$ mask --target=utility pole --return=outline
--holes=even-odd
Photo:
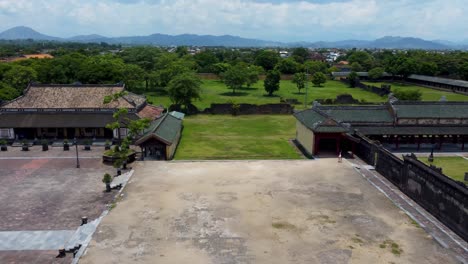
[[[308,89],[308,69],[306,69],[306,73],[305,88],[305,95],[304,104],[304,108],[307,109],[307,105]]]

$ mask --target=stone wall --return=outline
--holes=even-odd
[[[206,108],[202,113],[211,114],[228,114],[239,115],[260,114],[293,114],[294,107],[289,104],[266,104],[262,105],[246,104],[226,104],[211,104],[210,108]]]
[[[433,167],[429,167],[417,159],[413,154],[404,156],[402,160],[391,153],[381,146],[378,142],[374,142],[363,135],[359,133],[355,136],[361,139],[357,147],[356,154],[363,160],[369,164],[375,166],[376,171],[380,173],[395,185],[403,192],[433,215],[465,240],[468,241],[468,189],[463,183],[455,181],[444,175],[440,169]]]

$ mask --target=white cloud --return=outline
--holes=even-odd
[[[91,0],[0,0],[0,23],[4,29],[19,25],[28,25],[46,34],[66,36],[95,33],[112,36],[131,35],[144,35],[155,33],[179,34],[184,33],[209,34],[230,34],[258,38],[277,40],[335,40],[349,38],[373,38],[389,35],[396,35],[446,39],[463,39],[463,33],[468,31],[467,7],[464,0],[429,0],[425,1],[397,0],[388,1],[380,0],[343,0],[311,2],[305,1],[214,0],[106,0],[98,2]]]

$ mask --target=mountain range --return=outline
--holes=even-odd
[[[442,40],[435,40],[431,41],[418,38],[408,37],[394,37],[388,36],[374,40],[346,40],[330,42],[323,41],[313,42],[282,42],[245,38],[236,36],[226,35],[219,36],[187,34],[177,35],[155,34],[144,36],[107,37],[95,34],[89,35],[81,35],[68,38],[63,38],[46,35],[38,32],[28,27],[21,26],[12,28],[0,33],[0,39],[7,40],[21,40],[28,39],[48,41],[95,43],[105,42],[111,44],[138,45],[173,46],[215,46],[238,47],[297,47],[299,46],[313,48],[374,48],[397,49],[421,49],[434,50],[457,49],[463,49],[468,50],[468,43],[458,43]]]

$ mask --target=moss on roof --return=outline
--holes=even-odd
[[[177,138],[178,133],[182,130],[182,120],[177,118],[167,113],[165,115],[151,123],[148,129],[145,130],[143,134],[136,142],[137,146],[144,142],[148,139],[154,137],[162,141],[168,145],[171,145]]]
[[[425,81],[430,82],[455,86],[468,88],[468,81],[458,80],[449,79],[445,78],[435,77],[430,76],[420,75],[413,74],[408,77],[408,79],[413,80]]]
[[[396,102],[394,106],[397,112],[398,118],[468,118],[468,103],[462,102],[401,102]]]
[[[378,122],[389,123],[393,122],[393,118],[389,110],[386,106],[336,106],[334,107],[320,106],[319,109],[334,119],[338,121],[349,123],[358,122]]]

